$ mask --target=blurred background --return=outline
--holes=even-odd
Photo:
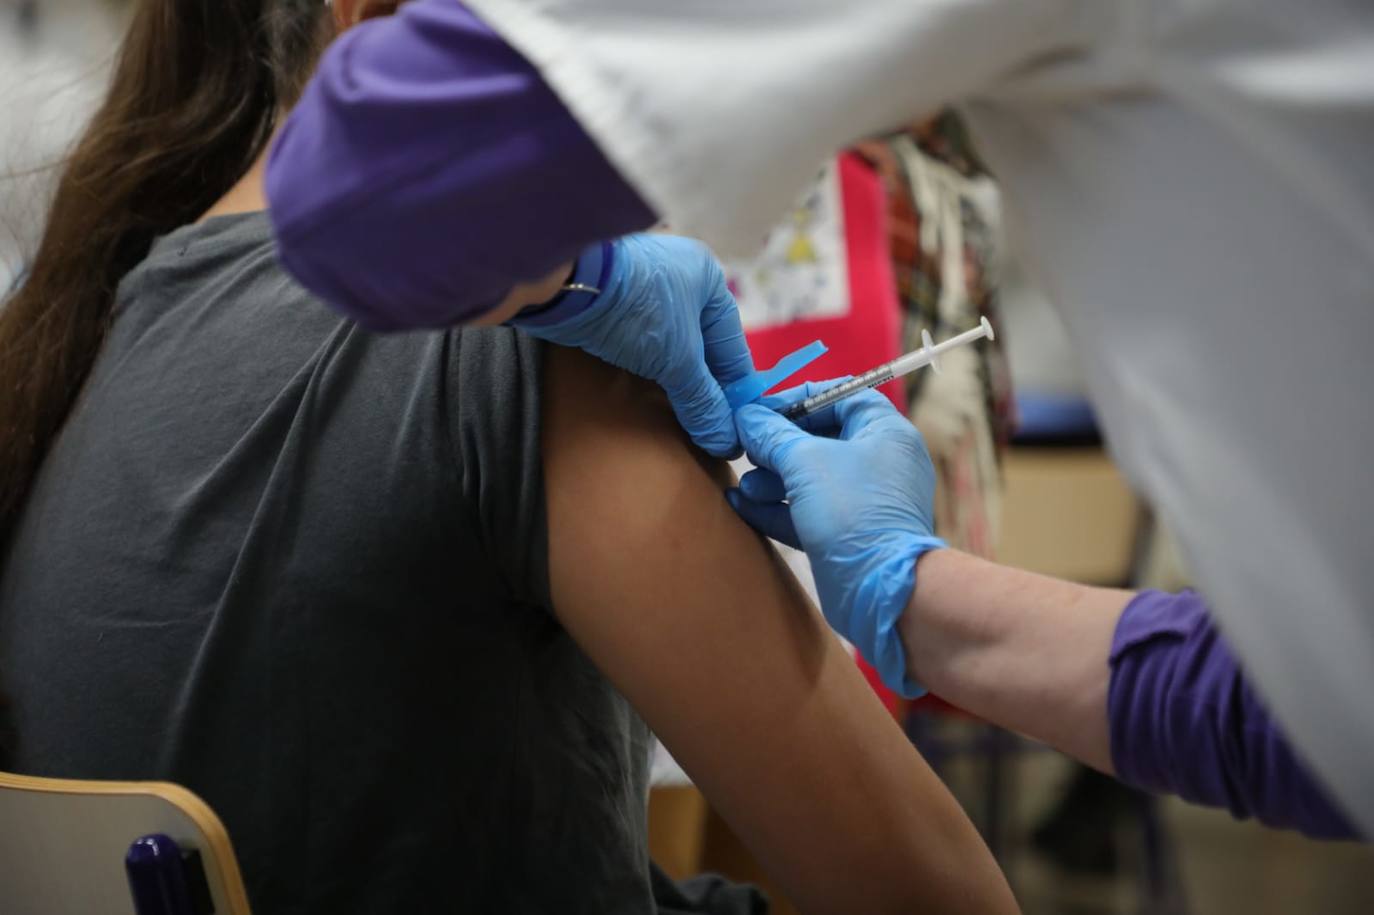
[[[936,529],[951,545],[1026,569],[1095,585],[1180,590],[1190,579],[1171,537],[1119,473],[1095,423],[1070,336],[1031,275],[1002,256],[999,192],[955,114],[948,113],[896,135],[875,140],[837,157],[774,232],[761,258],[729,269],[758,361],[764,365],[813,338],[823,338],[833,351],[810,371],[816,379],[857,371],[916,347],[925,328],[937,341],[975,326],[986,315],[998,330],[997,342],[947,354],[940,373],[921,372],[885,390],[922,430],[940,476]],[[1121,913],[1361,913],[1374,911],[1374,850],[1352,843],[1326,843],[1232,819],[1228,813],[1137,793],[1040,745],[985,724],[931,696],[908,704],[885,692],[869,677],[895,717],[958,797],[1000,860],[1027,915],[1117,915]],[[676,875],[710,869],[768,885],[768,880],[729,829],[669,762],[662,759],[650,814],[655,857]],[[784,551],[803,577],[805,557]],[[794,911],[770,886],[781,912]]]
[[[727,265],[760,365],[820,336],[832,350],[811,372],[818,379],[860,370],[919,345],[922,329],[940,340],[989,318],[998,330],[997,343],[950,352],[940,372],[919,372],[885,391],[923,430],[941,477],[938,532],[954,546],[1011,564],[1092,584],[1178,589],[1189,581],[1169,536],[1117,471],[1085,401],[1070,339],[1032,277],[1001,257],[999,193],[954,113],[850,150],[826,165],[755,261]],[[1003,864],[1025,911],[1032,915],[1134,913],[1374,913],[1374,851],[1349,843],[1320,843],[1233,820],[1226,814],[1138,794],[1013,734],[989,726],[931,697],[908,703],[881,695],[891,712],[955,792]],[[20,280],[42,223],[53,170],[100,94],[127,5],[123,0],[0,0],[0,290]],[[661,757],[651,805],[652,853],[675,877],[709,869],[768,886],[768,878],[669,758]],[[787,557],[805,579],[804,558]],[[778,912],[793,911],[776,893]]]
[[[16,282],[35,244],[52,187],[55,165],[101,95],[128,4],[120,0],[0,0],[0,293]]]

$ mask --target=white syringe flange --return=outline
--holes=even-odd
[[[938,372],[940,370],[939,357],[942,353],[983,338],[996,339],[993,329],[987,318],[983,316],[979,326],[950,338],[936,345],[927,329],[922,331],[922,348],[900,357],[891,363],[894,376],[905,375],[928,364]]]

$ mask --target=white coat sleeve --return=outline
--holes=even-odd
[[[977,96],[1042,61],[1070,56],[1086,42],[1107,4],[1070,0],[665,0],[466,0],[467,4],[531,61],[619,170],[677,232],[703,238],[725,256],[753,254],[768,230],[830,153],[856,139],[911,123],[947,103]]]

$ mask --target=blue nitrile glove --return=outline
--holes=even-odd
[[[578,347],[603,360],[659,384],[665,390],[680,423],[699,447],[716,456],[735,457],[741,452],[734,419],[721,388],[754,371],[734,296],[727,287],[722,269],[708,247],[695,240],[660,234],[635,234],[613,242],[609,272],[601,283],[601,291],[586,308],[550,325],[518,318],[512,323],[534,336],[562,345]]]
[[[783,407],[829,386],[806,384],[758,404],[745,405],[735,415],[741,441],[755,468],[726,496],[744,520],[769,537],[804,550],[810,559],[823,611],[832,627],[857,647],[889,688],[909,698],[925,692],[908,676],[897,624],[915,588],[916,559],[928,550],[946,545],[932,534],[935,473],[920,433],[880,393],[867,390],[794,424],[769,407]]]

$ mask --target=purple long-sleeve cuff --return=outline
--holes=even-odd
[[[1321,838],[1356,838],[1353,827],[1299,759],[1258,696],[1247,683],[1233,655],[1214,626],[1202,598],[1188,591],[1175,595],[1146,590],[1129,603],[1117,625],[1110,658],[1112,668],[1108,705],[1113,763],[1120,779],[1148,790],[1175,793],[1191,802],[1228,808],[1236,818],[1254,817],[1270,826],[1293,829]]]
[[[534,68],[457,0],[414,0],[393,16],[371,20],[349,31],[331,47],[271,151],[266,184],[282,262],[304,286],[369,328],[386,330],[453,325],[474,318],[497,304],[516,283],[539,279],[572,260],[586,245],[650,226],[655,217],[565,109]]]

